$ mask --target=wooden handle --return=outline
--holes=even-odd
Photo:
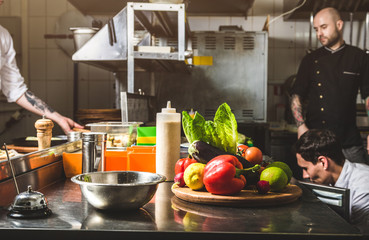
[[[84,129],[78,128],[74,128],[71,130],[78,132],[91,132],[89,131],[91,130],[87,129],[82,128]]]

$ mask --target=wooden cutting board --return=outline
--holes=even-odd
[[[31,147],[19,146],[11,145],[7,145],[8,150],[9,149],[13,149],[18,152],[21,153],[28,153],[38,151],[38,147]]]
[[[195,203],[215,205],[238,207],[252,207],[269,206],[273,206],[285,204],[293,202],[297,200],[302,194],[302,190],[298,186],[290,184],[281,192],[269,192],[266,194],[260,194],[255,190],[242,190],[239,194],[231,196],[214,195],[204,190],[202,191],[194,191],[187,187],[183,187],[173,186],[172,191],[175,195],[175,196],[183,200]]]

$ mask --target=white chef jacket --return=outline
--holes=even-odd
[[[5,28],[0,25],[0,51],[1,55],[0,64],[0,89],[6,97],[9,102],[14,102],[20,98],[27,90],[27,87],[24,81],[24,79],[21,75],[16,63],[16,58],[15,60],[16,53],[13,46],[13,41],[11,36],[9,32]]]
[[[350,189],[350,219],[351,223],[355,225],[363,232],[369,232],[369,166],[365,164],[359,163],[354,163],[346,160],[343,167],[342,171],[338,179],[335,184],[335,187],[338,187]]]

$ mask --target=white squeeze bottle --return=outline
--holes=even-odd
[[[180,156],[180,150],[181,128],[181,117],[180,113],[177,113],[175,108],[171,108],[171,102],[168,100],[166,108],[162,108],[161,112],[157,113],[156,120],[156,173],[164,175],[167,179],[167,181],[173,181],[175,174],[175,165]]]

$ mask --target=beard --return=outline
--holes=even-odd
[[[324,36],[319,38],[319,40],[323,46],[330,48],[339,42],[340,38],[340,33],[337,28],[336,28],[332,35],[328,37],[324,37]],[[322,38],[326,38],[327,39],[326,43],[324,43]]]

